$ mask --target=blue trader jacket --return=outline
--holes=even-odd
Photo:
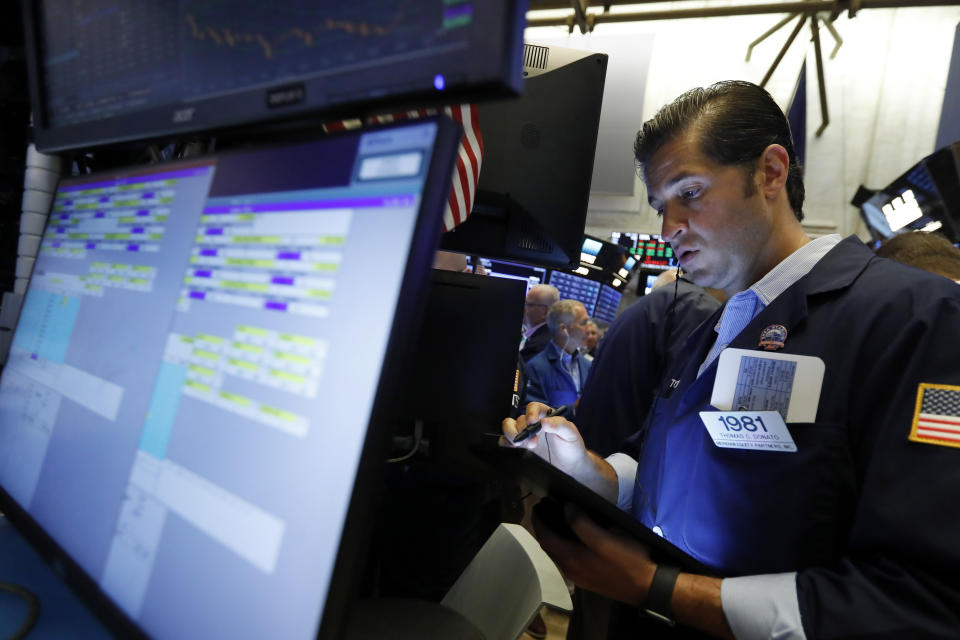
[[[921,383],[944,385],[946,405],[937,411],[960,416],[960,287],[950,280],[877,257],[852,236],[835,247],[804,277],[771,302],[729,346],[756,350],[764,328],[782,324],[788,331],[781,353],[821,357],[826,367],[815,422],[787,424],[799,451],[792,453],[723,449],[714,445],[697,412],[711,409],[709,404],[717,367],[716,361],[697,379],[697,371],[713,343],[719,311],[692,334],[685,347],[688,358],[670,371],[652,410],[638,470],[633,507],[635,516],[650,527],[659,526],[665,537],[724,576],[798,571],[796,583],[803,626],[808,638],[885,638],[960,637],[960,442],[919,442],[908,439],[920,402]],[[669,393],[671,378],[680,383]]]
[[[524,405],[529,402],[541,402],[555,408],[561,405],[567,405],[572,409],[578,395],[573,379],[561,363],[561,353],[554,343],[550,341],[541,352],[529,360],[524,366],[524,373],[526,380]],[[575,356],[579,367],[580,389],[583,389],[587,379],[591,363],[578,352]]]

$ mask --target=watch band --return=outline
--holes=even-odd
[[[649,590],[641,609],[645,614],[665,624],[672,626],[676,624],[670,613],[670,605],[675,584],[680,572],[680,568],[659,564],[656,570]]]

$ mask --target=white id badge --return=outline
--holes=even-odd
[[[703,411],[698,413],[717,447],[791,453],[798,450],[780,414],[776,411]]]
[[[823,361],[818,357],[729,348],[720,353],[713,391],[710,404],[723,411],[777,411],[788,422],[813,422],[816,417],[825,369]]]

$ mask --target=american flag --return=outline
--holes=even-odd
[[[443,218],[443,231],[449,231],[466,220],[472,209],[481,167],[483,151],[483,144],[477,108],[474,104],[460,104],[443,107],[442,111],[462,125],[464,132],[460,142],[456,167]],[[435,115],[441,110],[432,108],[428,108],[369,117],[366,123],[387,123]],[[328,132],[358,128],[364,123],[359,119],[332,122],[324,124],[324,130]]]
[[[911,440],[951,446],[960,447],[960,387],[956,386],[943,385],[921,384],[918,393],[918,406],[910,436]]]

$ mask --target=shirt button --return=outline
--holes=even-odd
[[[662,529],[658,526],[654,526],[652,529],[653,532],[662,538],[663,534]]]

